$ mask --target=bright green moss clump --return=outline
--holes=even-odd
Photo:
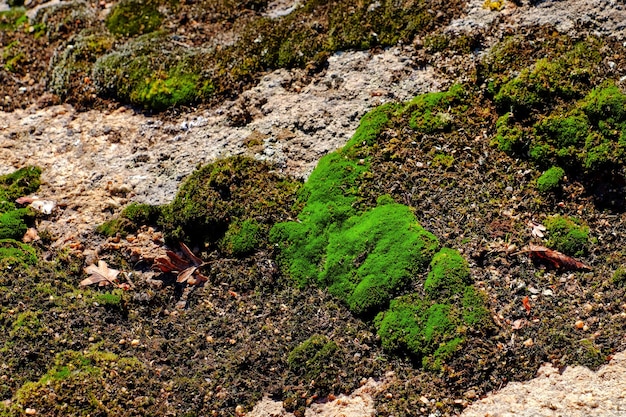
[[[333,294],[346,301],[352,311],[358,314],[374,313],[387,306],[388,301],[409,285],[418,271],[425,267],[438,247],[438,242],[434,235],[424,230],[419,224],[409,207],[399,204],[386,204],[352,217],[346,221],[339,230],[333,230],[329,235],[324,265],[318,279]]]
[[[262,240],[262,232],[261,225],[253,219],[245,219],[247,220],[232,222],[229,226],[224,237],[220,243],[223,250],[235,256],[244,256],[253,252],[259,247]]]
[[[556,190],[559,186],[563,178],[564,178],[565,172],[562,168],[558,167],[552,167],[544,172],[537,180],[537,187],[538,191],[544,193]]]
[[[421,360],[424,367],[437,370],[444,360],[450,357],[464,341],[463,334],[466,327],[485,327],[489,322],[489,315],[484,296],[471,286],[470,273],[467,263],[457,251],[444,248],[434,256],[430,265],[431,269],[424,285],[425,297],[416,293],[400,297],[392,301],[388,310],[381,313],[374,319],[383,348],[392,351],[404,351]]]
[[[547,243],[548,246],[569,255],[576,256],[584,255],[587,249],[589,242],[589,227],[583,224],[578,220],[570,217],[557,215],[546,219],[544,224],[548,232],[549,239]]]
[[[281,248],[281,260],[292,277],[302,285],[314,283],[320,284],[347,303],[356,314],[376,313],[380,308],[384,308],[392,297],[399,293],[408,285],[419,270],[426,266],[438,245],[437,239],[419,225],[414,214],[408,207],[395,203],[389,198],[379,199],[379,206],[366,211],[359,211],[355,205],[358,195],[357,180],[368,171],[367,155],[376,137],[386,125],[395,107],[384,106],[373,111],[364,117],[354,136],[344,148],[322,158],[298,196],[305,205],[299,216],[300,222],[280,223],[273,228],[269,238]]]

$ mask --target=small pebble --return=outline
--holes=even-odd
[[[128,342],[124,339],[120,339],[119,344],[123,346],[124,345]]]
[[[133,339],[130,343],[130,344],[132,347],[136,347],[140,345],[140,341],[137,339]]]
[[[28,415],[33,415],[37,414],[37,411],[35,409],[31,408],[26,408],[25,410],[25,414]]]
[[[526,347],[530,347],[534,345],[534,342],[532,338],[530,338],[526,340],[523,343],[523,345]]]
[[[585,325],[585,323],[581,320],[577,320],[575,323],[575,327],[578,329],[583,329]]]

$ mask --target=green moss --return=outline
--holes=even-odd
[[[4,47],[2,53],[2,59],[4,63],[4,69],[9,72],[18,72],[23,64],[25,64],[26,60],[26,56],[22,50],[19,41],[15,40]]]
[[[624,286],[626,283],[626,268],[619,266],[614,272],[611,279],[612,282],[615,286],[620,287]]]
[[[163,214],[159,220],[168,241],[184,241],[213,243],[221,239],[231,223],[237,221],[254,220],[258,222],[261,236],[265,236],[271,226],[276,222],[289,216],[299,184],[276,173],[271,165],[243,156],[237,156],[214,162],[198,169],[187,178],[180,188],[173,202],[161,210]]]
[[[398,204],[386,204],[352,217],[338,230],[332,230],[329,235],[324,264],[318,280],[330,289],[331,293],[346,301],[353,312],[360,314],[375,312],[386,307],[390,299],[408,286],[417,273],[425,267],[438,247],[437,239],[421,227],[409,207]]]
[[[242,221],[236,221],[230,224],[220,245],[225,251],[235,256],[244,256],[253,252],[261,246],[262,238],[262,230],[260,225],[255,220],[249,219]]]
[[[446,169],[446,170],[451,168],[454,164],[455,160],[453,156],[448,154],[441,153],[437,153],[433,158],[431,166],[434,167],[440,167]]]
[[[0,204],[11,202],[20,197],[28,195],[36,191],[40,185],[40,181],[41,169],[37,167],[25,167],[27,168],[22,168],[10,174],[0,176]]]
[[[424,285],[425,294],[432,299],[439,300],[448,300],[453,298],[462,296],[465,287],[471,283],[469,266],[463,257],[455,250],[447,248],[442,248],[432,259],[430,266],[430,271]]]
[[[211,97],[216,87],[205,64],[209,57],[209,52],[200,48],[185,48],[175,43],[170,37],[158,32],[145,35],[124,44],[118,49],[98,59],[94,65],[92,75],[99,93],[106,96],[112,96],[120,100],[141,106],[147,109],[160,111],[170,107],[193,104]]]
[[[497,146],[500,150],[508,153],[512,153],[520,148],[522,144],[523,135],[523,131],[519,126],[515,126],[512,122],[513,120],[513,113],[508,112],[498,118],[496,125],[496,134],[491,143],[492,146]]]
[[[15,338],[17,337],[26,339],[35,338],[41,335],[43,328],[40,319],[41,314],[38,312],[26,311],[17,315],[16,319],[13,323],[9,332],[9,338]]]
[[[436,132],[447,131],[452,127],[453,117],[447,112],[450,106],[460,104],[465,96],[465,92],[464,87],[458,84],[451,87],[448,91],[433,93],[429,93],[418,96],[409,102],[405,107],[404,112],[410,112],[411,116],[409,122],[411,128],[427,134],[431,134]]]
[[[0,266],[7,267],[7,266],[24,265],[35,265],[37,262],[37,258],[35,249],[28,245],[12,239],[0,239]]]
[[[278,244],[281,250],[281,262],[285,264],[290,275],[300,284],[316,283],[329,288],[330,292],[346,302],[354,313],[361,314],[373,313],[386,306],[394,295],[403,291],[417,272],[425,266],[438,246],[437,239],[422,228],[409,208],[384,198],[379,201],[379,206],[361,213],[355,206],[358,193],[357,180],[367,172],[368,166],[366,157],[378,134],[385,128],[392,112],[397,110],[397,106],[384,106],[371,112],[364,117],[354,136],[343,149],[325,156],[320,161],[299,194],[299,200],[305,204],[299,216],[300,223],[293,222],[278,224],[272,230],[270,237],[272,242]]]
[[[106,236],[114,236],[118,234],[123,237],[130,233],[134,233],[143,225],[153,225],[157,223],[161,214],[161,207],[145,204],[131,203],[124,208],[120,215],[113,219],[104,223],[96,228],[97,232]]]
[[[122,0],[113,7],[105,19],[105,23],[110,32],[116,35],[127,36],[135,36],[155,31],[160,27],[163,20],[163,16],[158,9],[158,2],[149,0]]]
[[[24,219],[32,215],[29,209],[17,209],[15,210],[9,211],[0,215],[0,239],[12,239],[21,240],[27,230],[27,226]]]
[[[28,18],[25,13],[26,12],[25,8],[21,7],[15,7],[8,10],[0,11],[0,30],[5,31],[12,31],[16,30],[23,25],[28,22]]]
[[[115,307],[120,305],[123,299],[123,295],[122,290],[113,290],[112,292],[108,292],[96,293],[91,297],[90,296],[90,301],[98,304],[104,306]]]
[[[539,192],[544,193],[555,191],[560,185],[563,178],[564,178],[565,172],[562,168],[558,167],[552,167],[544,172],[537,180],[537,188]]]
[[[322,335],[317,334],[312,336],[297,346],[288,354],[287,361],[290,371],[294,374],[302,381],[304,385],[314,384],[316,388],[321,391],[321,395],[328,394],[342,370],[342,366],[343,362],[342,353],[338,345],[327,337]]]
[[[549,234],[549,238],[547,244],[548,246],[571,256],[580,256],[586,253],[589,243],[589,227],[583,224],[578,220],[570,217],[558,215],[550,217],[545,220],[544,224]]]
[[[50,77],[47,84],[49,89],[63,99],[89,100],[94,93],[92,84],[84,81],[90,77],[93,66],[97,59],[109,52],[113,48],[114,38],[109,34],[93,30],[83,30],[70,41],[72,46],[64,49],[61,53],[55,55],[51,62]]]
[[[457,251],[444,247],[433,257],[429,274],[424,284],[425,297],[417,293],[399,297],[391,301],[389,309],[378,314],[374,323],[381,340],[382,345],[386,350],[404,352],[420,360],[426,369],[439,370],[443,363],[454,354],[464,341],[464,334],[467,328],[480,329],[488,327],[490,323],[490,315],[486,305],[486,297],[471,285],[470,272],[467,263]]]

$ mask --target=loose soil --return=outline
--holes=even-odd
[[[153,115],[101,97],[81,106],[66,105],[48,93],[42,80],[0,72],[5,112],[0,113],[0,175],[30,164],[43,168],[43,183],[37,197],[57,203],[52,215],[39,217],[36,227],[44,239],[37,245],[50,259],[64,253],[59,269],[74,272],[69,281],[54,276],[55,270],[30,275],[18,270],[10,293],[2,293],[2,326],[15,328],[19,314],[41,307],[41,325],[35,337],[0,339],[12,353],[0,370],[2,400],[45,415],[65,415],[55,398],[73,388],[78,405],[93,390],[104,389],[103,398],[116,398],[110,408],[135,406],[139,415],[319,415],[379,415],[554,416],[617,416],[626,411],[626,401],[619,383],[626,375],[624,361],[625,287],[614,285],[610,277],[624,262],[625,213],[601,208],[592,194],[576,181],[566,182],[564,198],[539,196],[531,185],[538,175],[535,166],[502,154],[488,144],[493,124],[488,107],[469,110],[467,118],[472,121],[450,144],[435,136],[423,138],[397,160],[376,159],[377,175],[371,182],[371,196],[387,193],[415,209],[420,223],[447,246],[459,249],[470,262],[475,285],[487,292],[495,326],[491,335],[468,335],[466,355],[453,360],[439,373],[423,371],[409,359],[382,351],[373,328],[319,288],[296,289],[280,272],[273,253],[262,251],[242,260],[221,258],[215,253],[202,253],[215,262],[206,286],[186,291],[149,270],[152,260],[165,252],[160,231],[145,227],[127,238],[106,238],[95,233],[95,227],[119,213],[128,202],[164,204],[172,200],[181,181],[198,166],[226,156],[244,154],[275,163],[277,171],[305,180],[321,156],[346,144],[366,111],[388,101],[405,101],[424,92],[443,90],[454,82],[471,80],[476,63],[491,45],[508,34],[526,34],[546,25],[574,37],[585,31],[622,40],[626,35],[626,10],[616,3],[581,1],[504,4],[502,11],[486,11],[482,1],[473,1],[439,32],[482,38],[481,48],[466,54],[426,50],[421,42],[382,50],[341,52],[330,56],[326,67],[312,75],[304,69],[281,69],[264,74],[258,82],[233,97],[214,103]],[[596,242],[582,260],[594,268],[591,272],[560,272],[532,262],[520,250],[525,244],[545,242],[532,234],[531,222],[540,222],[553,213],[583,218]],[[141,365],[124,370],[115,363],[90,359],[108,376],[103,389],[76,370],[72,385],[43,387],[44,396],[14,395],[28,381],[38,381],[51,369],[58,352],[107,351],[121,358],[136,358]],[[339,344],[342,369],[333,385],[334,395],[318,395],[314,381],[305,381],[291,371],[285,360],[290,351],[313,334],[323,334]],[[93,293],[77,291],[81,268],[99,259],[127,272],[135,286],[118,306],[95,301]],[[46,46],[24,36],[41,55],[33,58],[32,73],[46,71],[49,60],[63,39]],[[454,155],[454,166],[431,166],[434,153]],[[292,2],[276,2],[265,12],[269,17],[288,12]],[[605,65],[619,77],[625,72],[619,57]],[[393,147],[394,132],[385,132],[380,145]],[[530,299],[531,311],[524,309],[523,297]]]

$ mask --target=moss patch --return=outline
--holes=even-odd
[[[429,369],[440,369],[443,362],[451,357],[464,341],[463,334],[466,328],[472,327],[476,329],[488,326],[490,319],[484,296],[471,286],[470,273],[467,263],[457,251],[444,247],[432,259],[428,276],[424,284],[424,297],[416,293],[396,298],[392,301],[388,310],[378,314],[375,320],[375,325],[384,348],[391,351],[407,352],[416,359],[421,360],[422,366]]]
[[[558,189],[565,175],[565,171],[559,167],[552,167],[545,171],[537,180],[537,188],[539,192],[544,193],[554,191]]]
[[[96,228],[97,232],[107,236],[114,236],[118,234],[123,237],[130,233],[134,233],[143,225],[152,225],[156,224],[161,214],[161,207],[145,204],[131,203],[123,209],[121,213],[115,218],[102,224]]]
[[[116,35],[127,36],[135,36],[155,31],[159,28],[163,20],[163,16],[158,9],[158,2],[149,0],[122,0],[113,7],[105,19],[105,23],[110,32]]]
[[[258,238],[265,236],[273,224],[288,217],[294,202],[294,196],[299,184],[276,173],[271,165],[244,156],[236,156],[209,164],[195,171],[180,188],[175,199],[170,205],[163,207],[163,214],[159,221],[164,230],[166,239],[171,242],[181,241],[214,243],[224,236],[231,223],[243,225],[247,219],[246,234],[254,223],[258,226],[258,233],[253,234]],[[249,238],[247,243],[241,242],[240,250],[250,243]],[[233,238],[232,232],[228,239]]]
[[[589,227],[583,224],[578,220],[570,217],[557,215],[549,218],[545,220],[544,225],[549,233],[548,246],[562,252],[572,256],[580,256],[585,254],[588,248],[589,242]]]
[[[92,75],[99,93],[117,98],[148,109],[159,111],[173,106],[190,105],[209,98],[214,93],[215,85],[205,63],[208,51],[198,48],[185,48],[176,44],[170,37],[160,33],[144,35],[126,43],[120,48],[98,59],[94,66]]]

